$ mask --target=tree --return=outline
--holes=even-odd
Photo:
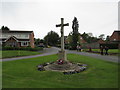
[[[86,42],[88,43],[92,43],[97,41],[99,39],[96,37],[91,36],[84,32],[82,35],[81,33],[81,35]]]
[[[88,34],[84,32],[84,33],[80,35],[82,36],[84,40],[88,42],[89,35]]]
[[[2,30],[11,30],[6,26],[2,26],[1,29]]]
[[[44,37],[44,41],[46,45],[55,46],[58,44],[59,40],[60,39],[58,34],[56,32],[52,31],[48,32],[48,34]]]
[[[86,33],[91,37],[93,37],[93,34],[91,33]]]
[[[38,38],[37,40],[35,37],[35,44],[37,47],[40,43],[40,39]]]
[[[78,21],[76,17],[75,16],[72,22],[72,30],[73,28],[72,37],[72,42],[71,43],[72,49],[76,49],[77,44],[78,40],[79,33],[78,30],[79,26]]]
[[[73,32],[70,32],[68,36],[67,35],[67,40],[70,45],[72,42],[72,36]]]
[[[106,38],[106,42],[109,42],[110,40],[110,38],[109,34]]]
[[[105,36],[106,35],[102,34],[98,37],[103,40],[106,39],[104,38]]]
[[[44,40],[42,39],[40,39],[40,43],[44,43]]]
[[[2,25],[1,30],[4,30],[4,26],[3,27]]]

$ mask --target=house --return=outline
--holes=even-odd
[[[120,48],[120,31],[114,31],[111,36],[110,35],[109,41],[101,43],[100,42],[100,46],[104,46],[103,47],[107,46],[111,49],[116,49]]]
[[[110,37],[110,42],[120,42],[120,31],[114,31]]]
[[[105,44],[105,41],[101,39],[100,39],[96,42],[90,43],[86,43],[84,46],[84,48],[88,48],[91,47],[93,49],[99,49],[101,45]]]
[[[72,42],[72,37],[73,36],[69,35],[64,37],[65,39],[65,44],[70,44],[68,43]],[[83,44],[87,43],[80,34],[78,37],[78,42],[79,44]]]
[[[34,32],[32,31],[24,31],[10,30],[0,30],[0,34],[1,32],[0,37],[0,43],[2,46],[6,46],[19,47],[26,47],[30,46],[30,47],[34,48]]]
[[[110,37],[110,43],[119,48],[120,50],[120,31],[114,31]]]

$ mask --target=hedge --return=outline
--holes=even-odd
[[[41,47],[37,47],[33,48],[29,47],[10,47],[6,46],[8,47],[2,47],[2,50],[21,50],[34,51],[39,51],[44,49]]]

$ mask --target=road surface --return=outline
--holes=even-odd
[[[39,52],[43,53],[42,54],[30,56],[26,56],[20,57],[11,58],[1,59],[0,61],[5,61],[18,60],[22,59],[31,58],[37,57],[50,55],[55,54],[57,54],[59,52],[57,51],[61,49],[54,47],[50,47],[52,48],[44,48],[44,50]],[[118,62],[118,56],[108,56],[110,55],[106,56],[102,55],[93,53],[83,52],[78,52],[74,50],[66,50],[67,53],[72,53],[82,55],[91,57],[104,60],[114,62]]]

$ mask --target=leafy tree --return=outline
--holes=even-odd
[[[88,34],[84,32],[84,33],[80,35],[82,36],[84,40],[88,42],[89,35]]]
[[[3,27],[2,25],[1,30],[4,30],[4,26]]]
[[[2,26],[1,29],[2,30],[11,30],[6,26]]]
[[[67,37],[67,41],[70,43],[68,44],[72,43],[72,33],[71,31]]]
[[[42,39],[40,39],[40,43],[44,43],[44,40]]]
[[[11,30],[7,27],[4,27],[4,30]]]
[[[40,43],[40,39],[38,38],[37,40],[35,37],[34,41],[35,39],[35,44],[37,47]]]
[[[88,43],[92,43],[97,41],[99,39],[97,37],[93,37],[84,32],[82,35],[81,33],[81,35],[86,42]]]
[[[56,32],[52,31],[48,32],[48,33],[44,38],[44,42],[46,45],[55,46],[58,44],[59,40],[60,39],[58,34]]]
[[[106,35],[102,34],[98,37],[103,40],[106,39],[104,38],[105,36]]]
[[[106,38],[106,42],[109,42],[110,40],[110,38],[109,34]]]

